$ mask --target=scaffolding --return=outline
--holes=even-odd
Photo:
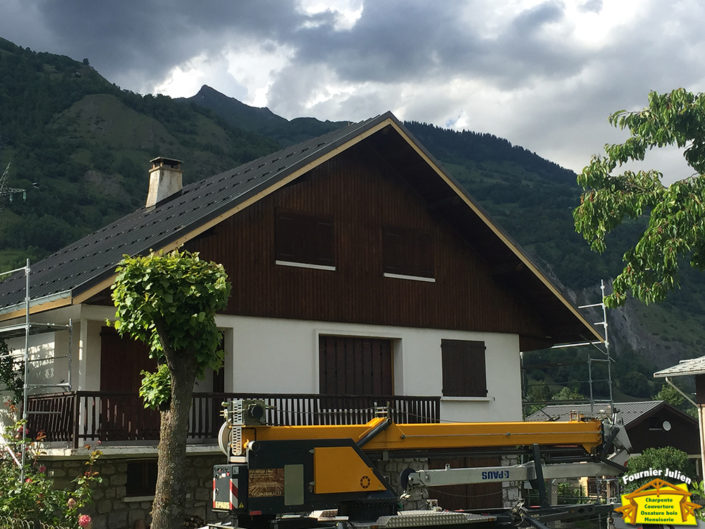
[[[22,423],[22,443],[20,467],[21,471],[20,480],[24,479],[24,469],[26,458],[26,440],[27,430],[26,426],[29,414],[28,405],[29,394],[33,390],[41,388],[61,388],[70,391],[71,387],[73,336],[71,319],[65,324],[31,322],[30,317],[31,298],[30,293],[30,277],[31,271],[29,258],[25,266],[4,272],[0,272],[0,278],[20,272],[24,274],[25,282],[25,294],[23,304],[24,322],[4,326],[0,326],[0,340],[24,338],[24,347],[17,351],[9,352],[2,356],[11,358],[14,363],[20,363],[23,374]],[[34,335],[57,332],[66,330],[69,334],[66,355],[57,356],[55,347],[51,358],[40,354],[35,358],[30,358],[30,336]],[[67,359],[67,373],[66,382],[44,384],[34,383],[29,383],[30,366],[40,362],[55,361],[60,359]],[[47,413],[55,413],[37,411],[32,414]]]
[[[607,311],[605,303],[605,283],[602,279],[600,283],[601,299],[599,303],[580,305],[578,309],[600,309],[602,317],[601,321],[593,322],[593,325],[601,327],[603,331],[604,341],[590,341],[552,346],[550,349],[589,348],[587,360],[590,414],[594,416],[596,404],[606,404],[610,411],[610,415],[614,415],[612,373],[611,365],[614,361],[610,353],[610,346],[608,330]],[[608,390],[608,395],[606,399],[596,398],[595,385],[598,381],[606,383]],[[606,379],[594,378],[593,365],[606,365]],[[559,404],[559,401],[547,401],[542,404]],[[592,351],[599,352],[599,357],[593,356]]]

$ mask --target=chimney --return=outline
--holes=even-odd
[[[151,167],[149,172],[150,177],[148,195],[146,202],[146,207],[150,207],[155,205],[178,192],[182,190],[182,180],[181,161],[162,157],[158,157],[151,160]]]

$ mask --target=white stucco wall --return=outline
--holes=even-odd
[[[233,378],[231,383],[226,376],[226,391],[245,392],[318,393],[318,337],[322,334],[385,338],[394,340],[394,359],[395,393],[399,395],[434,396],[440,395],[442,386],[441,358],[441,339],[480,340],[485,342],[488,398],[443,398],[441,408],[441,420],[462,421],[502,421],[521,420],[521,400],[519,340],[517,335],[453,331],[277,319],[225,316],[218,316],[218,327],[231,329],[232,361],[225,372]]]
[[[231,316],[218,316],[216,320],[225,337],[225,392],[319,393],[318,335],[334,335],[385,338],[393,341],[394,392],[399,395],[438,396],[442,392],[441,339],[476,340],[485,342],[488,398],[443,398],[441,404],[441,419],[451,421],[506,421],[521,420],[521,396],[519,342],[518,335],[324,322]],[[114,316],[114,308],[83,305],[72,309],[73,328],[72,389],[98,390],[100,383],[100,331],[106,320]],[[59,357],[68,347],[68,334],[64,331],[31,337],[32,350],[49,354],[53,348]],[[46,382],[66,380],[67,367],[63,359],[42,366],[36,375]],[[44,321],[67,322],[69,314],[64,310],[44,314]],[[211,379],[209,375],[205,381],[197,384],[196,391],[211,391]],[[14,340],[9,344],[13,348],[23,347],[23,341]]]

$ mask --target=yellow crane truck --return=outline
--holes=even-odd
[[[220,444],[228,462],[214,466],[212,510],[231,514],[228,527],[305,529],[309,527],[340,527],[371,529],[399,527],[452,526],[476,524],[480,526],[525,525],[544,527],[542,520],[573,518],[611,511],[612,506],[603,504],[562,506],[549,505],[544,479],[613,476],[623,473],[623,456],[630,447],[623,428],[600,421],[580,419],[572,421],[397,424],[382,415],[365,424],[305,426],[270,426],[265,423],[266,411],[263,402],[235,400],[224,404],[225,423],[221,429]],[[465,451],[489,448],[504,449],[525,459],[526,463],[507,466],[429,470],[409,468],[399,477],[405,495],[419,487],[508,481],[529,482],[539,491],[539,505],[535,507],[518,506],[482,512],[398,511],[400,496],[375,466],[374,460],[391,455],[422,457],[442,451]]]

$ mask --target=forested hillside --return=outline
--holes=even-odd
[[[143,96],[122,90],[101,77],[90,65],[48,53],[36,53],[0,39],[0,163],[3,170],[10,161],[9,182],[11,187],[28,189],[25,202],[16,196],[12,203],[0,202],[0,266],[4,269],[20,261],[24,255],[36,259],[136,208],[146,195],[147,182],[145,173],[148,161],[157,154],[175,157],[184,161],[185,181],[192,181],[247,161],[277,148],[275,142],[227,125],[206,109],[185,101],[176,101],[163,96]]]
[[[12,202],[0,196],[0,271],[21,264],[27,256],[34,261],[141,205],[146,195],[148,161],[159,154],[183,160],[185,184],[343,125],[306,118],[286,120],[265,109],[250,107],[205,86],[192,98],[180,99],[131,93],[111,84],[87,63],[47,53],[37,53],[0,39],[0,171],[11,161],[8,185],[27,190],[26,201],[16,194]],[[574,301],[587,304],[599,301],[599,281],[615,275],[625,243],[635,236],[638,226],[628,226],[612,237],[605,256],[596,256],[573,230],[572,213],[580,194],[573,173],[490,134],[452,131],[420,123],[406,123],[412,133],[555,281],[562,283]],[[650,377],[654,369],[701,353],[705,338],[705,304],[698,293],[705,292],[705,283],[699,272],[687,271],[684,289],[665,304],[647,308],[634,303],[610,314],[612,346],[619,360],[613,370],[618,376],[617,394],[648,399],[657,389]],[[586,392],[587,353],[549,351],[525,356],[529,386],[540,398]]]

